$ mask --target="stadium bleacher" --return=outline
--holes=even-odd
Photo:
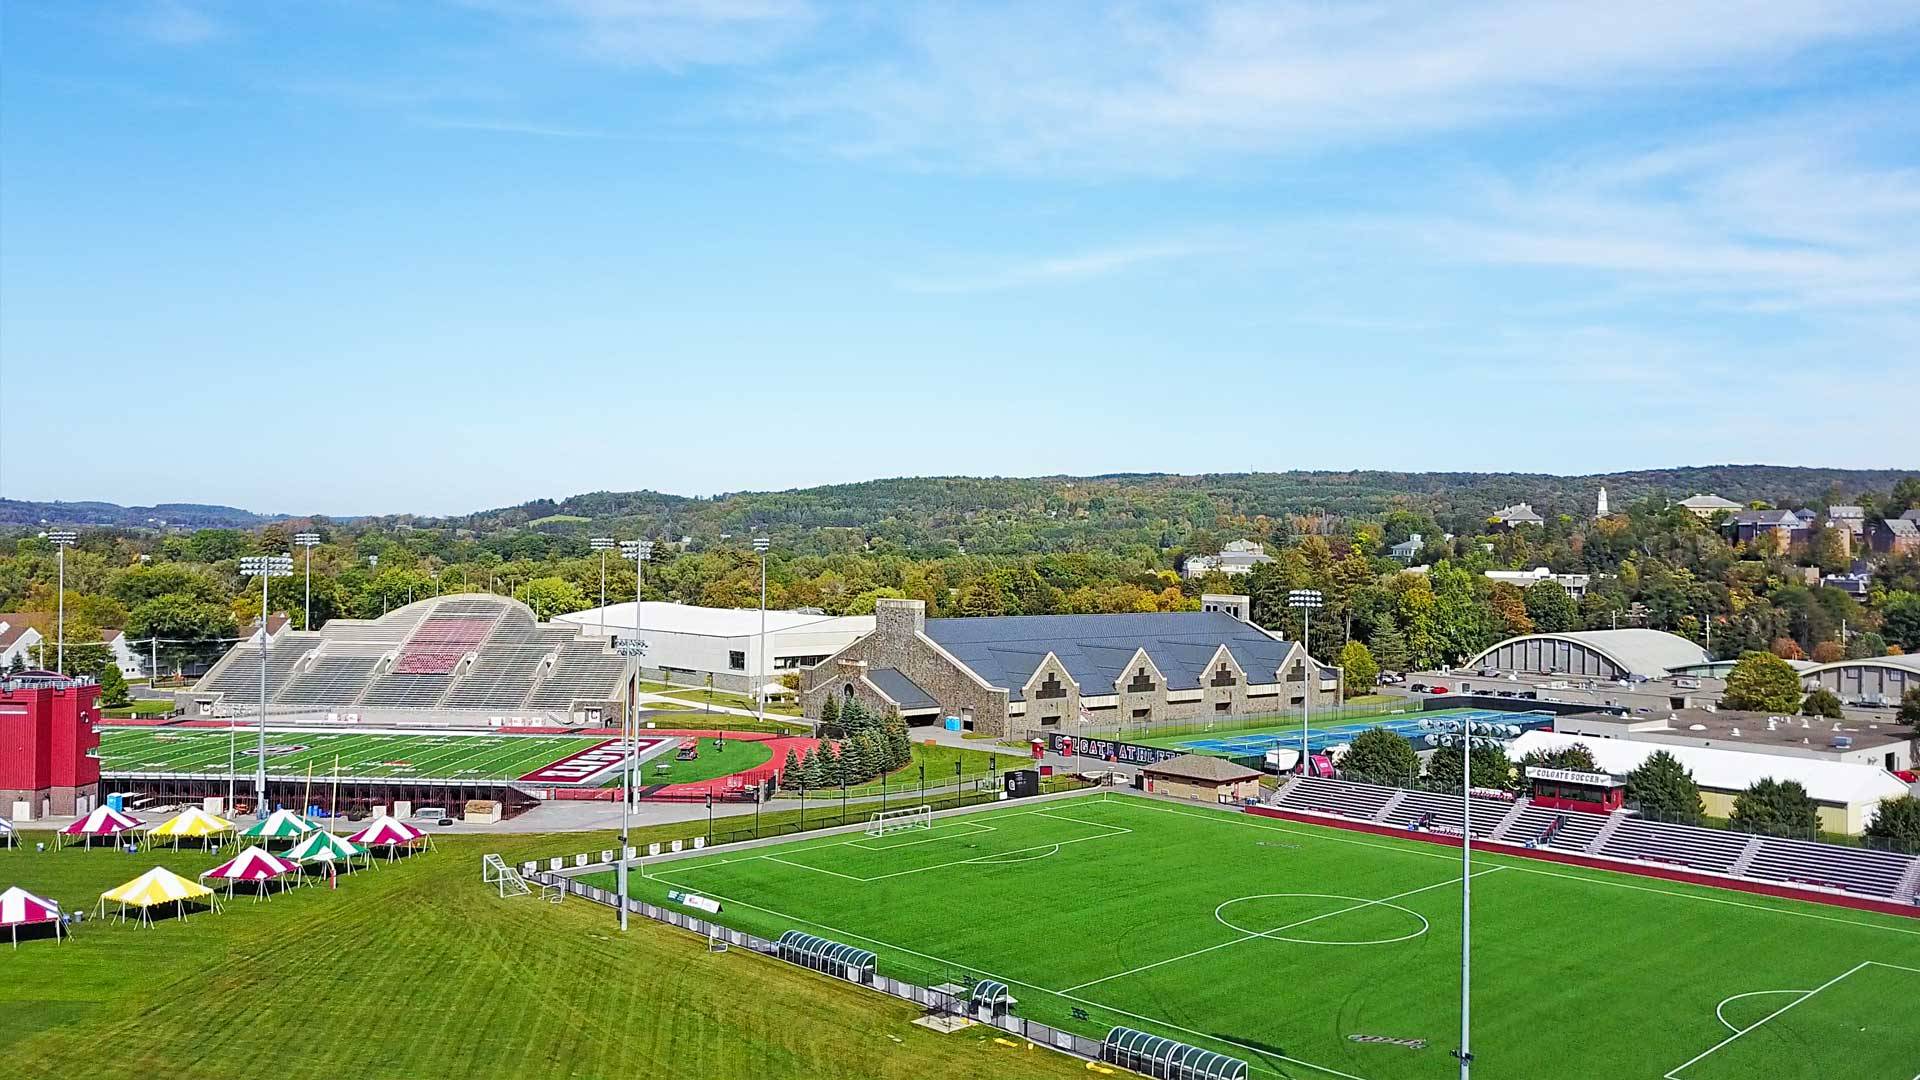
[[[425,599],[371,620],[335,619],[316,632],[285,631],[268,646],[270,706],[335,710],[366,708],[476,710],[569,710],[576,702],[618,699],[629,662],[572,624],[539,624],[528,607],[487,593]],[[192,691],[225,707],[244,709],[259,691],[258,649],[243,644],[228,653]]]
[[[1629,861],[1653,862],[1726,875],[1847,892],[1904,903],[1920,903],[1920,856],[1806,840],[1757,836],[1753,834],[1641,819],[1626,811],[1610,815],[1560,809],[1474,796],[1474,836],[1484,840],[1517,807],[1498,842],[1519,846],[1536,845]],[[1285,809],[1459,834],[1461,821],[1460,798],[1456,795],[1388,788],[1341,780],[1295,777],[1282,786],[1274,805]]]

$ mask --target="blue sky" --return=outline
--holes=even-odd
[[[1731,461],[1878,467],[1916,465],[1911,425],[1920,396],[1920,6],[1884,2],[1552,3],[833,4],[814,0],[350,0],[302,3],[7,0],[0,8],[0,496],[212,502],[290,513],[457,512],[608,487],[704,494],[901,475],[1353,468],[1591,471]]]

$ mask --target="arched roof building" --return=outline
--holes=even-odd
[[[1708,657],[1702,646],[1672,633],[1642,628],[1525,634],[1498,642],[1462,666],[1471,669],[1494,668],[1504,672],[1544,675],[1559,675],[1619,680],[1635,677],[1654,679],[1666,677],[1672,669],[1707,663]]]
[[[1805,689],[1825,688],[1849,704],[1897,705],[1908,690],[1920,688],[1920,655],[1901,655],[1842,660],[1808,667],[1800,671]]]

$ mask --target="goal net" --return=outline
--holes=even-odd
[[[930,806],[922,805],[917,807],[873,813],[865,834],[871,836],[883,836],[894,832],[918,828],[932,828],[932,811]]]

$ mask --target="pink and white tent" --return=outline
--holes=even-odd
[[[348,837],[349,842],[365,847],[383,847],[387,849],[390,860],[399,848],[411,846],[419,841],[426,840],[429,847],[431,842],[421,830],[384,814]]]
[[[230,896],[235,882],[248,882],[259,884],[291,874],[298,875],[299,865],[256,846],[251,846],[226,862],[204,872],[199,876],[227,882]],[[256,894],[256,901],[264,889]]]
[[[103,804],[84,817],[61,829],[59,834],[63,837],[85,837],[90,848],[92,838],[113,836],[144,826],[141,821]]]
[[[63,935],[61,913],[58,904],[38,897],[18,887],[11,887],[0,893],[0,927],[8,928],[12,933],[13,947],[17,949],[19,926],[52,923],[57,941]]]

